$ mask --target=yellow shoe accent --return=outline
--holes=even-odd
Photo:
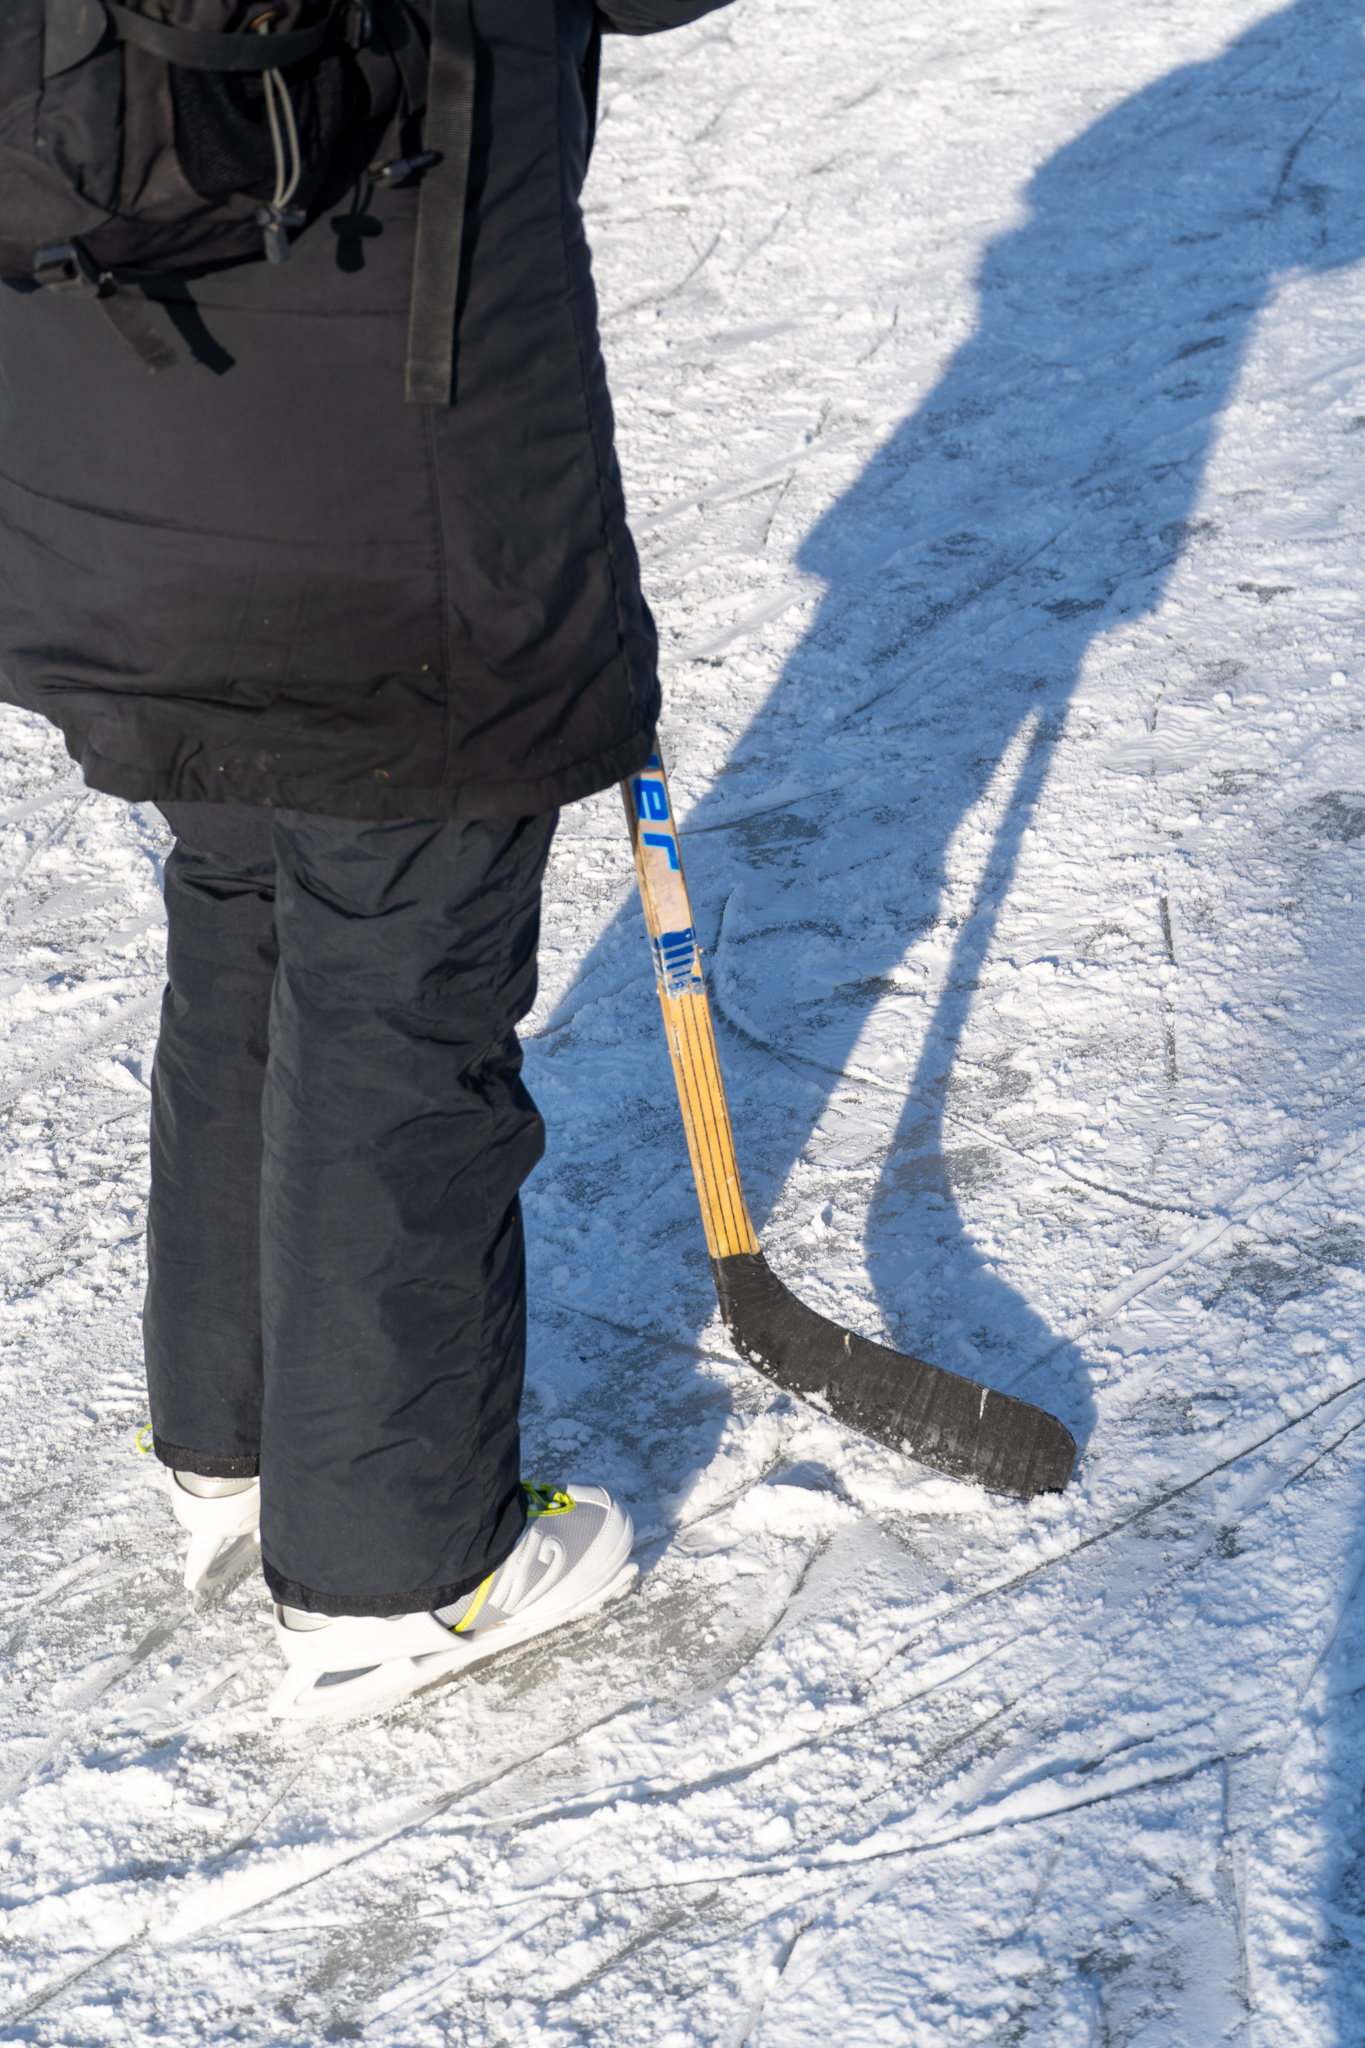
[[[546,1517],[573,1512],[577,1504],[569,1494],[560,1489],[522,1483],[522,1491],[525,1498],[528,1522]],[[463,1633],[473,1625],[488,1597],[497,1574],[496,1570],[478,1586],[464,1615],[450,1626],[451,1633]]]
[[[528,1520],[537,1519],[543,1516],[573,1512],[576,1504],[570,1495],[559,1489],[522,1483],[522,1490],[526,1500]]]
[[[485,1602],[497,1573],[492,1573],[477,1588],[469,1608],[459,1621],[451,1625],[451,1633],[461,1633],[472,1624]]]

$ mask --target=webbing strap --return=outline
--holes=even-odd
[[[371,41],[386,50],[401,81],[404,118],[421,110],[425,104],[427,84],[427,54],[424,46],[419,45],[401,0],[370,0],[376,35]]]
[[[452,402],[456,316],[474,110],[475,64],[470,0],[431,0],[430,69],[422,145],[440,158],[423,176],[418,210],[406,382],[406,400],[419,404],[447,406]]]
[[[103,291],[96,302],[122,339],[150,372],[158,372],[175,366],[179,360],[178,353],[157,329],[145,298],[120,290],[115,286]]]
[[[118,38],[133,44],[171,64],[193,70],[224,73],[262,73],[269,70],[283,70],[319,52],[334,30],[330,17],[310,28],[269,35],[218,34],[187,30],[156,21],[113,0],[103,1]]]

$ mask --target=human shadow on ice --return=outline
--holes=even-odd
[[[1362,60],[1359,7],[1303,1],[1257,23],[1214,58],[1180,68],[1117,105],[1042,166],[1024,189],[1025,219],[988,248],[977,273],[978,322],[933,389],[803,542],[798,564],[827,585],[816,619],[716,784],[685,821],[686,852],[699,927],[714,944],[714,978],[741,1160],[759,1230],[785,1188],[813,1191],[827,1169],[835,1214],[863,1215],[866,1264],[890,1341],[1055,1410],[1083,1441],[1094,1413],[1083,1359],[976,1247],[958,1199],[999,1155],[966,1137],[953,1105],[979,1111],[1026,1083],[1010,1065],[964,1072],[959,1045],[1087,648],[1118,621],[1152,612],[1211,530],[1198,509],[1207,460],[1261,309],[1286,277],[1354,262],[1365,252],[1365,146],[1359,119]],[[848,1100],[858,1089],[891,1088],[902,1105],[889,1145],[880,1110],[874,1149]],[[630,906],[585,964],[567,1009],[591,1000],[599,975],[612,977]],[[649,1148],[627,1146],[616,1156],[643,1209],[656,1185]],[[761,793],[786,778],[823,793],[762,812]],[[910,947],[937,933],[925,978],[904,973]],[[1132,1052],[1170,1081],[1158,1035]],[[802,1291],[789,1255],[773,1262]]]

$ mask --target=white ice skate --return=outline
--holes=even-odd
[[[629,1557],[634,1534],[631,1519],[600,1487],[576,1485],[563,1489],[525,1486],[529,1522],[508,1560],[468,1595],[436,1611],[390,1617],[327,1617],[290,1608],[275,1607],[277,1641],[291,1669],[269,1702],[274,1718],[305,1721],[349,1719],[391,1706],[437,1679],[594,1610],[627,1591],[638,1574]]]
[[[259,1545],[260,1480],[213,1479],[166,1470],[166,1478],[176,1519],[190,1536],[184,1570],[184,1587],[192,1596],[200,1592],[214,1575],[214,1566],[224,1546],[246,1536]]]

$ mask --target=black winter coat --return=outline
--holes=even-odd
[[[416,191],[377,191],[363,211],[329,210],[298,237],[288,266],[256,262],[152,286],[182,362],[151,376],[89,299],[0,288],[0,697],[53,719],[92,787],[126,798],[269,804],[352,817],[510,815],[546,810],[628,775],[646,760],[659,707],[655,636],[626,522],[579,198],[589,126],[579,74],[595,23],[591,0],[473,0],[478,82],[454,403],[449,409],[405,404],[403,389]],[[724,0],[604,0],[597,19],[632,34],[683,24]]]

